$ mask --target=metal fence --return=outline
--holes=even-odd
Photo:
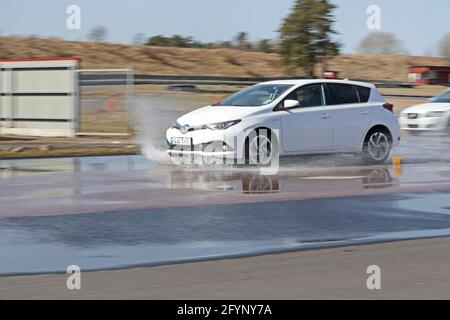
[[[79,130],[78,135],[129,135],[133,130],[134,125],[133,70],[129,68],[127,69],[82,69],[78,70],[78,77],[80,86],[79,113]],[[108,79],[112,73],[118,82],[111,83],[107,81],[102,81],[101,79]],[[84,82],[86,78],[96,78],[101,80],[93,84]]]

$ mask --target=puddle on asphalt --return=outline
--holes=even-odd
[[[328,170],[324,169],[297,170],[281,168],[278,173],[271,175],[263,175],[250,171],[238,170],[234,170],[226,172],[216,171],[194,170],[172,170],[170,173],[170,188],[188,188],[221,191],[228,191],[241,192],[245,194],[283,192],[289,192],[303,190],[309,185],[316,184],[328,184],[339,183],[342,189],[367,189],[388,188],[399,184],[398,180],[392,177],[390,171],[387,167],[382,166],[374,168],[359,168],[355,167],[334,169],[330,168]]]
[[[450,214],[441,211],[448,203],[449,193],[394,194],[311,200],[171,208],[159,208],[101,213],[0,219],[0,274],[64,271],[67,266],[75,264],[86,270],[111,268],[145,264],[157,264],[178,261],[203,259],[314,248],[415,238],[450,235]]]
[[[147,170],[152,168],[152,162],[142,156],[102,156],[98,157],[79,157],[57,158],[28,159],[8,160],[0,160],[0,179],[5,178],[21,176],[25,176],[58,172],[93,172],[116,171],[124,171]]]
[[[176,262],[185,260],[209,258],[246,254],[256,252],[255,249],[275,251],[290,247],[295,248],[295,244],[288,246],[270,241],[246,242],[217,242],[170,245],[160,245],[114,246],[109,246],[90,248],[70,248],[53,244],[19,245],[12,243],[6,248],[2,245],[0,249],[0,255],[9,257],[3,260],[0,266],[0,274],[21,274],[25,273],[62,272],[70,265],[77,264],[83,270],[106,269],[122,266]]]
[[[228,192],[257,193],[268,193],[290,191],[296,191],[300,185],[319,183],[334,183],[342,185],[340,189],[351,188],[368,189],[387,188],[407,184],[419,184],[429,182],[448,182],[450,178],[450,162],[443,164],[403,164],[400,174],[389,164],[371,167],[356,164],[350,165],[337,164],[323,156],[310,156],[305,160],[301,157],[293,157],[285,158],[280,162],[281,166],[275,174],[262,174],[257,170],[240,167],[185,167],[162,165],[157,164],[142,156],[112,156],[108,157],[95,157],[13,160],[0,160],[0,182],[8,183],[7,178],[26,177],[56,173],[72,173],[83,174],[88,173],[93,178],[99,174],[99,182],[116,174],[122,174],[122,179],[126,185],[126,178],[129,182],[148,183],[155,187],[172,188],[186,188]],[[89,185],[83,187],[88,193]]]
[[[417,211],[438,213],[446,215],[450,215],[450,209],[448,206],[450,199],[450,195],[441,193],[427,193],[423,194],[417,194],[413,197],[405,199],[398,200],[396,204],[398,208],[408,210],[413,210]]]

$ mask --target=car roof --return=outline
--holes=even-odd
[[[373,88],[375,88],[375,85],[371,83],[357,81],[353,81],[345,79],[293,79],[289,79],[287,80],[275,80],[259,83],[262,84],[275,84],[296,85],[302,85],[314,83],[334,83],[347,84],[363,86]]]

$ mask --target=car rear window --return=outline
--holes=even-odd
[[[328,104],[332,105],[343,104],[358,103],[359,101],[357,93],[355,88],[353,85],[343,84],[334,84],[328,83],[327,85],[329,92],[330,96],[330,100]]]
[[[357,90],[359,96],[360,102],[368,102],[370,95],[370,88],[361,86],[355,86],[355,87]]]

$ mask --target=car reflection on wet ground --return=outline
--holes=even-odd
[[[295,157],[283,159],[277,174],[263,175],[257,170],[243,168],[181,167],[159,164],[141,156],[95,157],[0,161],[0,200],[2,204],[0,215],[0,274],[63,271],[68,265],[77,264],[84,270],[166,263],[185,260],[206,259],[329,246],[443,235],[450,235],[450,211],[448,203],[450,180],[450,157],[441,150],[435,153],[421,152],[408,144],[400,153],[406,154],[400,171],[389,164],[381,166],[362,166],[355,158],[345,156],[323,157]]]

